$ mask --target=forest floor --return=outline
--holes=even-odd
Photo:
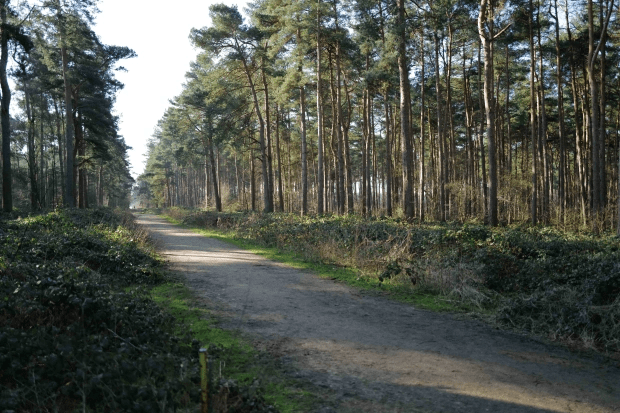
[[[187,284],[202,303],[218,318],[220,328],[241,331],[258,350],[267,352],[277,359],[284,374],[302,385],[300,391],[313,393],[317,398],[310,411],[323,412],[620,412],[620,393],[617,388],[620,378],[620,368],[617,361],[595,354],[574,353],[563,347],[511,332],[499,330],[483,322],[449,314],[434,313],[385,298],[381,292],[363,291],[264,258],[221,241],[206,237],[172,224],[156,215],[137,215],[138,222],[149,230],[160,252],[170,263],[173,271],[183,274]]]

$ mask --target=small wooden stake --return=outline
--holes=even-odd
[[[208,374],[207,353],[207,349],[201,348],[199,351],[200,373],[201,381],[201,413],[208,413]]]

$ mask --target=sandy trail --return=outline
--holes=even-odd
[[[184,274],[190,287],[196,291],[222,319],[221,327],[242,330],[255,338],[255,344],[291,364],[294,376],[325,390],[325,404],[319,412],[415,412],[620,412],[620,370],[618,363],[601,357],[577,355],[557,346],[549,345],[520,335],[494,329],[481,322],[456,319],[450,315],[429,312],[373,295],[363,294],[354,289],[268,260],[230,245],[175,226],[154,215],[137,215],[138,222],[147,227],[174,269]]]

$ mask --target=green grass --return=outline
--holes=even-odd
[[[176,334],[182,336],[187,332],[179,329],[190,328],[192,337],[202,344],[209,343],[217,347],[217,360],[223,362],[222,375],[227,378],[236,380],[241,385],[251,385],[257,377],[264,391],[263,395],[266,401],[282,412],[297,412],[310,410],[316,400],[317,396],[311,392],[300,389],[296,380],[286,378],[273,359],[269,356],[261,353],[253,348],[249,341],[236,332],[221,329],[216,326],[217,320],[207,309],[201,306],[197,298],[191,290],[181,282],[177,282],[156,286],[150,290],[152,299],[178,320]]]
[[[195,300],[191,291],[182,283],[167,283],[154,287],[151,291],[152,299],[157,303],[164,308],[180,322],[176,328],[175,334],[179,336],[186,332],[179,330],[187,327],[191,328],[193,337],[201,343],[209,343],[227,349],[234,350],[237,354],[248,353],[251,349],[251,347],[237,339],[230,333],[224,330],[214,327],[215,319],[209,316],[209,312],[205,309],[197,307],[192,304]]]

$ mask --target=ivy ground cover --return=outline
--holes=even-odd
[[[0,220],[0,412],[141,412],[196,411],[199,399],[198,347],[210,343],[199,343],[182,323],[152,299],[150,290],[169,281],[163,266],[145,241],[146,237],[133,227],[131,215],[106,209],[91,210],[62,210],[24,218]],[[214,388],[214,397],[223,396],[228,402],[219,404],[228,411],[273,411],[258,395],[249,393],[232,382],[222,379]]]

